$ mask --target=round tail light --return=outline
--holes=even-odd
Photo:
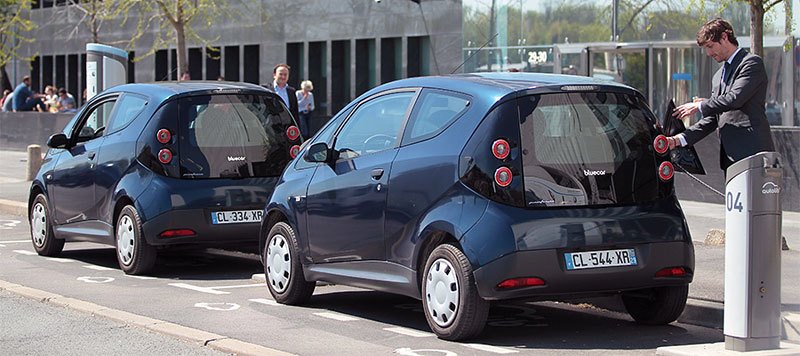
[[[512,181],[513,176],[511,170],[507,167],[501,167],[496,170],[494,177],[496,184],[502,187],[508,186]]]
[[[660,155],[661,155],[665,154],[668,150],[669,147],[667,138],[663,135],[658,135],[655,139],[653,143],[654,148],[656,152]]]
[[[667,161],[661,163],[658,169],[658,173],[659,177],[662,181],[666,181],[670,180],[673,176],[674,172],[674,168],[671,162]]]
[[[298,128],[295,126],[291,126],[287,128],[286,133],[286,134],[290,141],[294,141],[295,140],[300,136],[300,132]]]
[[[300,146],[298,145],[294,145],[290,148],[289,152],[291,157],[294,158],[296,157],[300,150]]]
[[[156,136],[158,142],[162,144],[166,144],[170,142],[171,140],[171,132],[167,129],[163,128],[159,130],[158,129]]]
[[[494,141],[492,145],[492,152],[495,157],[500,160],[504,159],[509,155],[510,149],[509,143],[503,139],[499,139]]]
[[[172,152],[168,149],[164,148],[159,151],[158,156],[159,161],[163,164],[167,164],[171,162],[173,156]]]

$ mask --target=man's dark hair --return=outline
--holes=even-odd
[[[716,18],[704,24],[697,33],[696,41],[699,46],[704,46],[708,41],[716,42],[720,41],[723,33],[727,34],[728,41],[737,46],[739,45],[738,41],[735,36],[734,31],[730,23],[720,18]]]
[[[59,94],[67,94],[67,92],[65,88],[60,88],[58,91]]]
[[[280,63],[276,65],[275,66],[273,69],[273,74],[276,74],[278,68],[283,67],[284,67],[289,71],[291,70],[290,66],[288,64],[282,63]]]
[[[30,79],[30,76],[26,75],[27,76],[23,76],[22,81],[22,82],[29,81],[30,81],[31,77]]]

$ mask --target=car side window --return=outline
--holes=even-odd
[[[469,104],[468,97],[456,93],[443,91],[425,90],[422,94],[411,117],[407,128],[404,134],[403,145],[419,142],[435,136],[447,127],[466,110]]]
[[[109,119],[110,119],[113,109],[116,103],[116,97],[102,102],[90,109],[90,111],[86,114],[85,119],[74,132],[77,134],[76,143],[85,142],[102,136]]]
[[[122,128],[132,121],[138,114],[142,112],[147,104],[147,100],[144,98],[134,94],[124,94],[118,101],[115,110],[109,123],[105,131],[107,133],[112,133]]]
[[[395,92],[372,99],[359,106],[344,125],[337,135],[334,148],[338,152],[341,159],[349,159],[395,147],[398,141],[398,136],[411,103],[417,92],[409,91],[407,92]]]

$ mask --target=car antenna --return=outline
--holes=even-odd
[[[470,59],[482,49],[490,43],[494,38],[498,36],[499,32],[497,33],[496,33],[489,39],[477,50],[467,58],[457,67],[452,71],[449,73],[452,74],[454,73],[459,69]]]

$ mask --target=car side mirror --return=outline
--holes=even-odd
[[[331,157],[331,153],[328,145],[324,142],[319,142],[310,146],[303,158],[305,161],[315,163],[324,163],[329,162]]]
[[[67,136],[63,133],[59,133],[51,135],[47,142],[47,146],[53,148],[66,148],[67,144],[68,144],[68,140]]]

